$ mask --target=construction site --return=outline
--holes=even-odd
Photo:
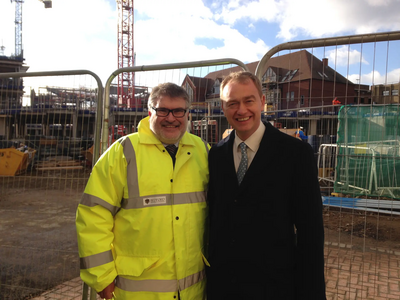
[[[168,70],[174,69],[179,75],[177,83],[188,92],[190,100],[188,132],[199,136],[213,146],[233,130],[223,114],[220,96],[220,86],[224,77],[233,71],[244,70],[251,72],[260,78],[266,100],[261,117],[283,132],[296,138],[296,133],[302,129],[304,143],[309,143],[314,150],[324,208],[323,213],[325,233],[325,269],[327,299],[399,299],[400,292],[400,121],[399,82],[355,83],[332,67],[327,57],[316,57],[313,49],[326,48],[336,51],[337,45],[360,45],[373,48],[400,40],[400,32],[378,33],[287,43],[272,49],[260,60],[246,64],[233,58],[136,67],[133,40],[133,1],[118,1],[118,69],[104,85],[95,73],[76,70],[30,73],[22,52],[22,1],[15,0],[15,53],[11,56],[0,55],[0,210],[3,216],[0,222],[0,299],[11,300],[34,299],[96,299],[95,292],[80,280],[75,221],[75,213],[93,166],[101,154],[120,137],[136,132],[139,122],[148,115],[148,98],[155,84],[174,80]],[[62,86],[47,85],[48,78],[61,76],[66,83],[70,79],[73,84]],[[30,76],[40,83],[35,87],[29,87],[25,83]],[[46,9],[52,9],[52,1],[41,1]]]

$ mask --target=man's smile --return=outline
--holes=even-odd
[[[238,118],[237,120],[240,122],[246,121],[250,119],[250,117],[246,117],[244,118]]]

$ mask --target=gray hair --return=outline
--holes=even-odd
[[[173,83],[163,83],[153,88],[148,101],[148,107],[149,111],[154,107],[156,106],[158,99],[162,96],[168,96],[172,98],[182,98],[185,100],[187,107],[190,107],[190,99],[188,94],[184,88]]]

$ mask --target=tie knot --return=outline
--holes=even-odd
[[[241,142],[239,145],[241,149],[242,153],[246,150],[247,146],[245,143],[246,142]]]
[[[175,144],[172,144],[168,145],[165,147],[167,150],[171,155],[175,155],[177,150],[177,146],[176,148]]]

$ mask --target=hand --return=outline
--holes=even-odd
[[[111,284],[106,287],[103,291],[97,293],[103,299],[111,299],[113,298],[113,294],[115,286],[114,281]]]

